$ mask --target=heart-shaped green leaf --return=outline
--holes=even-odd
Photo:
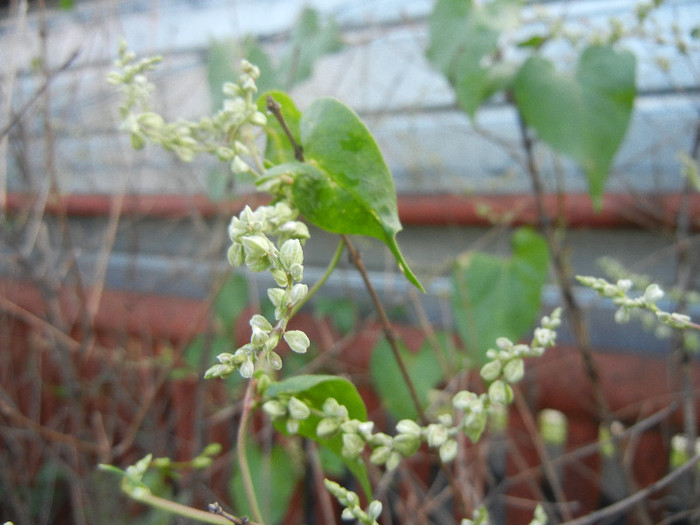
[[[505,86],[511,77],[509,70],[494,66],[494,61],[498,48],[498,40],[502,31],[512,26],[517,19],[517,13],[521,3],[517,0],[498,0],[480,3],[461,0],[439,0],[432,12],[429,23],[430,39],[427,55],[433,66],[443,73],[455,89],[460,106],[472,117],[480,104],[501,88]]]
[[[304,473],[300,466],[290,459],[288,452],[280,444],[273,444],[269,449],[263,450],[261,446],[248,441],[245,448],[247,459],[256,496],[262,504],[260,508],[266,523],[280,523],[288,510],[290,501],[298,482]],[[246,496],[243,478],[240,469],[235,469],[229,484],[229,492],[236,506],[237,514],[242,515],[252,515]]]
[[[373,386],[381,398],[383,406],[389,410],[396,420],[418,418],[418,412],[390,347],[386,340],[382,339],[372,350],[370,365],[370,372]],[[429,391],[437,386],[444,378],[443,369],[440,365],[440,360],[436,358],[435,351],[431,344],[426,340],[417,352],[410,352],[401,341],[398,348],[423,408],[427,407]],[[442,333],[437,336],[441,347],[439,351],[443,352],[442,360],[448,362],[449,335]]]
[[[314,64],[323,55],[336,52],[343,48],[340,29],[334,19],[330,18],[323,20],[315,9],[305,7],[291,34],[289,47],[281,61],[277,76],[283,83],[280,87],[290,88],[311,76]]]
[[[354,384],[342,377],[329,375],[298,375],[270,385],[266,391],[266,395],[273,398],[283,394],[292,395],[308,404],[312,408],[311,415],[300,423],[298,434],[308,438],[327,448],[342,459],[361,485],[366,495],[371,496],[371,488],[364,463],[360,459],[350,460],[342,456],[342,436],[336,435],[330,438],[319,438],[316,432],[324,402],[329,398],[335,398],[338,403],[347,407],[349,418],[367,421],[366,407]],[[277,421],[274,426],[282,433],[287,433],[284,421]]]
[[[516,76],[514,84],[514,94],[517,105],[526,122],[536,130],[540,138],[555,149],[573,158],[582,168],[588,179],[589,193],[596,207],[600,206],[605,183],[612,160],[625,134],[632,112],[635,95],[635,57],[630,53],[617,51],[609,46],[591,46],[582,53],[574,75],[567,75],[557,72],[552,63],[542,57],[532,57],[525,62]]]
[[[395,239],[396,235],[402,228],[398,216],[395,190],[390,172],[373,137],[365,125],[351,109],[335,99],[323,98],[314,102],[302,115],[300,125],[301,138],[306,164],[298,168],[304,175],[296,177],[292,189],[295,202],[304,217],[317,226],[333,233],[367,235],[383,241],[395,257],[399,266],[409,281],[423,291],[422,286],[407,265]]]
[[[452,300],[458,333],[466,348],[474,354],[477,363],[484,364],[485,352],[494,345],[497,338],[503,336],[515,341],[531,327],[538,314],[542,288],[547,278],[549,254],[545,240],[531,229],[522,228],[515,231],[512,237],[512,257],[505,258],[477,252],[457,262],[452,276],[453,286]]]

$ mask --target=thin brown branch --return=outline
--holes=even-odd
[[[607,519],[617,516],[636,506],[653,494],[664,488],[693,468],[697,469],[700,458],[700,454],[697,454],[685,463],[654,483],[611,505],[582,517],[565,523],[565,525],[586,525],[600,523]]]
[[[351,242],[348,236],[343,233],[342,238],[350,254],[353,263],[360,273],[379,317],[386,339],[390,346],[393,355],[399,367],[402,378],[407,387],[415,409],[419,416],[420,421],[424,424],[428,423],[416,390],[400,351],[396,335],[392,327],[382,303],[375,289],[370,280],[359,253]]]
[[[571,520],[573,516],[567,502],[563,487],[560,479],[555,472],[553,465],[539,432],[533,416],[530,409],[525,402],[522,391],[516,386],[514,398],[515,404],[540,459],[543,471],[561,511],[562,516],[565,521]]]
[[[381,301],[375,289],[370,280],[359,253],[351,242],[348,236],[343,233],[342,238],[350,254],[351,260],[360,273],[378,315],[386,338],[396,362],[399,367],[402,378],[408,389],[413,404],[417,412],[419,421],[425,425],[429,422],[426,416],[414,385],[400,351],[397,338]],[[462,510],[467,508],[466,503],[462,498],[462,494],[459,490],[453,473],[445,464],[440,463],[442,470],[446,476],[451,487],[452,491]]]
[[[31,107],[44,93],[48,88],[55,74],[62,72],[69,68],[74,61],[79,56],[80,51],[76,50],[56,69],[52,71],[50,76],[46,77],[42,84],[36,90],[32,95],[12,117],[8,123],[0,130],[0,138],[4,137],[22,118]]]
[[[281,104],[275,100],[272,96],[268,95],[266,99],[267,108],[275,117],[281,126],[294,150],[295,159],[300,162],[304,162],[303,148],[298,143],[292,133],[281,111]]]
[[[93,454],[99,457],[103,457],[106,454],[100,444],[81,440],[72,435],[63,433],[51,428],[42,425],[27,417],[9,403],[3,399],[0,399],[0,412],[6,417],[11,420],[20,427],[28,429],[42,436],[48,440],[54,442],[66,444],[75,450],[79,450]]]
[[[256,523],[251,521],[246,517],[239,517],[235,516],[223,510],[218,501],[208,505],[208,510],[212,513],[221,516],[230,522],[236,525],[256,525]]]
[[[575,297],[572,284],[573,281],[569,266],[566,261],[562,247],[557,237],[553,222],[544,205],[544,187],[534,153],[534,146],[530,132],[521,113],[518,112],[519,130],[523,148],[526,154],[526,168],[531,180],[539,217],[540,228],[548,243],[560,291],[564,301],[565,313],[581,356],[582,362],[593,392],[594,399],[600,420],[610,429],[613,422],[610,409],[601,384],[600,375],[593,353],[583,313]],[[625,467],[621,450],[618,443],[613,441],[615,463],[625,481],[627,494],[633,494],[637,488],[629,468]],[[642,525],[651,525],[652,521],[644,501],[640,500],[635,509],[636,517]]]
[[[687,294],[692,288],[700,260],[692,247],[691,230],[691,216],[689,202],[690,196],[694,191],[690,178],[686,178],[677,217],[676,242],[676,285],[679,291],[679,299],[675,311],[684,314],[687,310]],[[683,420],[684,432],[688,443],[686,452],[690,455],[694,452],[693,448],[697,438],[697,421],[692,374],[693,360],[684,343],[684,330],[675,330],[673,338],[675,363],[680,379],[680,387],[683,394]],[[695,135],[690,153],[690,157],[697,162],[700,155],[700,120],[695,126]],[[691,486],[695,495],[700,497],[700,474],[696,471],[691,478]]]

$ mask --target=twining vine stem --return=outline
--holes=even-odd
[[[401,355],[396,336],[383,306],[375,289],[370,280],[359,253],[355,248],[347,235],[343,234],[341,238],[343,243],[347,248],[353,263],[360,273],[377,312],[386,338],[396,362],[399,367],[402,378],[408,389],[412,401],[421,423],[425,425],[429,423],[421,404],[414,384],[409,374],[404,360]],[[274,116],[284,131],[294,150],[295,159],[300,162],[305,162],[302,146],[296,140],[288,126],[281,110],[281,106],[273,97],[268,95],[266,101],[267,108]],[[452,473],[443,463],[442,468],[447,477],[453,492],[463,509],[467,508]],[[340,249],[336,251],[336,256],[340,256]]]
[[[262,513],[261,513],[257,499],[255,489],[247,459],[245,445],[245,440],[247,432],[247,426],[251,411],[253,402],[253,394],[255,391],[257,383],[257,379],[250,379],[247,384],[243,402],[243,406],[237,436],[237,456],[247,500],[255,520],[263,523]]]
[[[387,340],[399,367],[403,379],[409,390],[410,396],[422,423],[427,425],[427,420],[418,397],[415,387],[411,379],[404,361],[400,353],[397,341],[390,322],[381,302],[370,280],[360,256],[347,235],[342,234],[342,239],[350,254],[351,258],[361,275],[378,314]],[[284,131],[294,150],[296,160],[304,162],[303,148],[298,143],[292,133],[281,111],[281,105],[269,94],[266,99],[267,108],[274,116]],[[339,256],[338,250],[335,256]]]
[[[551,218],[546,211],[543,202],[544,187],[534,155],[533,142],[527,125],[521,113],[518,111],[518,121],[521,139],[526,156],[527,170],[532,183],[539,220],[539,226],[546,238],[551,251],[556,275],[566,308],[566,314],[581,355],[585,371],[589,378],[597,408],[599,417],[609,430],[612,423],[611,413],[601,385],[600,374],[593,355],[588,334],[580,307],[574,295],[572,286],[570,273],[555,233]],[[627,494],[633,494],[636,490],[636,486],[629,469],[625,468],[619,444],[613,440],[614,456],[616,463],[625,481]],[[635,505],[635,512],[637,517],[642,525],[651,525],[652,521],[643,500],[639,500]]]
[[[270,94],[266,98],[266,104],[267,108],[275,117],[281,126],[294,150],[295,159],[300,162],[304,162],[303,147],[299,145],[288,126],[288,125],[281,112],[281,106]]]

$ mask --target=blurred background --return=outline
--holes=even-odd
[[[185,523],[129,502],[119,494],[117,478],[95,470],[99,462],[125,467],[149,452],[186,462],[213,441],[225,448],[211,467],[176,479],[161,471],[150,480],[162,493],[190,505],[218,501],[235,506],[239,482],[231,452],[239,411],[238,379],[204,383],[201,376],[217,355],[247,341],[247,313],[263,308],[267,279],[226,264],[227,222],[247,203],[261,203],[251,179],[233,176],[226,165],[203,157],[186,164],[154,145],[135,152],[120,125],[118,91],[106,81],[123,39],[139,57],[162,55],[164,60],[153,73],[155,109],[169,120],[201,118],[221,106],[223,82],[236,77],[239,59],[246,57],[262,69],[258,90],[287,90],[302,111],[319,96],[335,96],[356,111],[372,131],[393,174],[403,228],[397,242],[429,293],[417,295],[397,271],[391,255],[378,241],[357,239],[370,275],[413,350],[436,330],[446,334],[455,329],[453,266],[475,249],[507,258],[513,227],[538,224],[517,111],[503,95],[489,98],[471,118],[460,107],[453,88],[426,58],[433,1],[174,0],[170,2],[113,0],[10,1],[0,7],[0,200],[3,224],[0,256],[0,519],[23,523]],[[626,30],[618,45],[637,56],[637,93],[631,123],[611,169],[602,211],[594,211],[577,165],[538,142],[534,151],[553,207],[566,227],[567,251],[573,274],[615,275],[616,264],[671,288],[679,279],[679,240],[689,245],[692,262],[697,265],[700,200],[683,175],[697,159],[700,98],[700,5],[694,0],[660,1],[644,24],[636,24],[637,1],[566,0],[523,3],[519,23],[503,35],[504,45],[518,61],[517,42],[538,31],[545,21],[566,27],[566,38],[542,52],[562,67],[573,67],[577,54],[567,39],[603,37],[618,27]],[[627,426],[675,400],[670,338],[661,339],[639,319],[621,328],[613,322],[615,308],[583,288],[573,288],[592,328],[590,338],[600,358],[612,409]],[[345,260],[302,318],[318,346],[306,362],[294,362],[289,369],[322,369],[353,376],[376,416],[396,419],[372,369],[370,352],[380,338],[359,273]],[[597,440],[599,429],[579,360],[562,354],[533,375],[530,410],[556,407],[570,418],[569,450]],[[327,523],[314,515],[313,483],[303,451],[275,448],[261,438],[260,462],[287,450],[288,484],[278,484],[273,523]],[[674,422],[638,437],[629,457],[650,449],[657,460],[636,466],[642,487],[666,473]],[[579,464],[581,481],[566,481],[567,491],[585,485],[590,495],[580,509],[588,511],[615,497],[601,488],[605,457]],[[336,246],[334,236],[314,230],[306,252],[305,277],[310,284],[321,274]],[[519,498],[499,484],[506,471],[483,485],[497,487],[493,505],[502,511]],[[562,302],[553,278],[542,290],[543,313]],[[488,449],[494,462],[507,460],[495,437]],[[451,523],[445,510],[415,523]],[[691,268],[686,296],[695,299],[697,266]],[[410,523],[411,512],[397,504],[397,523]],[[425,498],[436,477],[429,472],[422,493]],[[570,406],[560,393],[569,387],[576,401]],[[573,336],[564,328],[561,342],[575,346]],[[555,375],[563,384],[545,384]],[[532,515],[531,500],[521,506]]]

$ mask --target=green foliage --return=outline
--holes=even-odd
[[[350,333],[357,321],[357,308],[352,300],[345,298],[334,298],[320,297],[315,301],[314,308],[314,312],[316,316],[323,318],[329,318],[337,329],[344,335]]]
[[[269,524],[280,523],[286,513],[297,483],[303,474],[299,461],[289,454],[289,450],[278,444],[274,444],[267,450],[256,444],[248,443],[246,447],[246,454],[253,481],[253,485],[260,502],[265,523]],[[251,516],[252,512],[246,498],[241,472],[237,469],[231,480],[230,491],[238,515]]]
[[[536,130],[540,138],[555,149],[573,158],[583,169],[588,179],[590,194],[596,206],[600,207],[605,183],[612,160],[624,136],[631,116],[635,94],[635,57],[627,52],[619,52],[608,46],[592,46],[583,51],[574,75],[558,73],[551,62],[541,57],[532,57],[525,62],[515,78],[514,89],[515,100],[526,122]]]
[[[430,16],[430,40],[427,55],[434,67],[444,74],[454,88],[460,106],[472,117],[483,102],[497,92],[502,91],[515,102],[526,123],[536,131],[540,139],[557,151],[570,157],[580,166],[587,178],[590,196],[596,207],[600,208],[603,190],[613,158],[621,143],[630,120],[635,94],[635,77],[636,61],[632,54],[615,50],[611,45],[591,45],[582,51],[575,73],[557,71],[554,64],[540,55],[540,51],[555,35],[530,35],[516,45],[529,56],[522,64],[502,59],[506,50],[499,40],[520,25],[521,2],[514,0],[499,0],[483,3],[460,0],[439,0]]]
[[[207,64],[207,73],[213,110],[219,109],[223,101],[221,90],[224,83],[236,78],[237,74],[234,66],[242,56],[257,65],[261,73],[258,89],[262,92],[277,90],[288,90],[307,79],[312,74],[314,65],[321,56],[341,50],[343,46],[338,26],[333,19],[322,20],[317,11],[311,8],[304,8],[294,27],[287,47],[277,65],[254,37],[247,36],[241,43],[231,39],[215,40],[210,43]]]
[[[171,379],[178,379],[194,373],[200,376],[202,366],[209,361],[210,357],[229,350],[235,343],[235,322],[249,303],[248,285],[244,275],[231,273],[218,291],[213,304],[214,316],[216,321],[211,332],[195,336],[184,349],[182,356],[184,363],[183,367],[175,368],[171,373]],[[233,386],[235,378],[230,380]]]
[[[299,423],[298,434],[313,440],[328,449],[342,459],[348,468],[358,480],[366,494],[371,494],[371,491],[365,465],[361,460],[345,458],[341,452],[343,447],[342,436],[334,435],[329,438],[320,438],[317,434],[317,427],[322,418],[323,406],[327,399],[332,398],[347,408],[349,418],[361,421],[367,421],[367,413],[365,405],[354,384],[342,377],[330,375],[297,375],[285,380],[270,384],[265,393],[268,398],[294,397],[302,401],[312,409],[310,415]],[[286,434],[287,430],[284,420],[275,420],[275,426],[279,431]]]
[[[372,492],[364,459],[390,472],[426,444],[445,465],[458,457],[460,435],[478,442],[492,413],[512,403],[516,391],[511,387],[525,375],[525,358],[538,356],[555,344],[560,308],[535,328],[531,344],[517,343],[536,321],[549,265],[548,243],[531,229],[521,228],[512,233],[510,258],[475,252],[457,260],[452,273],[452,302],[456,329],[488,389],[480,395],[463,389],[451,397],[452,409],[428,415],[429,421],[417,423],[418,412],[389,342],[381,341],[373,351],[369,369],[373,384],[397,424],[394,436],[375,427],[354,384],[336,375],[295,375],[276,382],[283,358],[275,351],[282,339],[296,352],[305,353],[311,342],[301,330],[287,330],[287,323],[313,292],[303,282],[303,246],[310,233],[297,215],[331,233],[372,236],[386,244],[409,282],[424,290],[406,263],[395,239],[401,228],[392,176],[369,129],[351,109],[331,97],[315,101],[302,114],[288,95],[274,88],[287,88],[311,75],[315,60],[341,46],[334,23],[322,24],[315,10],[305,10],[292,34],[289,47],[278,67],[252,38],[244,43],[246,54],[258,67],[244,61],[236,84],[225,84],[224,108],[213,118],[194,123],[168,124],[142,104],[149,89],[142,74],[154,65],[122,52],[123,73],[112,75],[111,82],[126,86],[125,126],[138,148],[155,141],[189,161],[198,153],[214,154],[236,174],[252,174],[259,190],[272,194],[273,203],[252,210],[247,206],[229,225],[229,263],[259,272],[269,272],[278,287],[266,290],[274,310],[251,317],[251,341],[234,351],[223,347],[233,337],[232,326],[246,304],[247,289],[241,277],[225,283],[215,302],[218,332],[213,340],[219,362],[204,377],[226,377],[236,371],[248,381],[240,428],[244,430],[254,408],[268,413],[278,433],[310,439],[335,455],[353,473],[369,501]],[[480,104],[501,90],[516,105],[525,125],[551,148],[576,160],[587,176],[591,198],[599,207],[610,165],[627,129],[634,101],[635,58],[606,44],[583,47],[574,73],[560,71],[540,53],[556,35],[556,29],[511,43],[522,51],[517,62],[504,61],[504,34],[519,28],[521,4],[516,0],[473,1],[438,0],[430,19],[429,59],[454,87],[460,107],[473,118]],[[283,517],[301,473],[293,439],[263,447],[239,440],[239,467],[230,483],[238,514],[252,514],[255,521],[277,522]],[[416,353],[399,344],[397,359],[405,366],[422,408],[427,407],[429,393],[447,380],[446,371],[461,372],[467,358],[451,355],[448,334],[439,334],[437,351],[427,340]],[[673,329],[694,326],[688,317],[661,311],[654,304],[661,290],[650,286],[641,299],[626,297],[630,284],[619,280],[616,285],[590,278],[584,282],[619,304],[622,319],[631,308],[649,308]],[[382,511],[380,502],[372,502],[364,511],[356,494],[330,481],[325,484],[344,508],[342,517],[372,524]],[[232,44],[214,43],[211,48],[209,78],[213,88],[236,76],[231,64]],[[123,487],[132,497],[161,508],[142,481],[150,458],[123,472]],[[199,338],[185,353],[192,366],[203,361],[204,340]],[[354,309],[348,304],[343,311],[334,310],[346,331],[352,328]],[[267,135],[264,158],[257,149],[260,129]],[[697,179],[697,166],[687,163],[689,180]],[[485,509],[476,514],[474,523],[488,521]],[[547,519],[539,508],[535,521]],[[260,86],[266,93],[254,101]]]
[[[248,283],[244,275],[237,273],[231,273],[219,290],[215,299],[214,304],[215,313],[217,318],[222,324],[229,335],[234,336],[233,329],[236,321],[249,303]]]
[[[537,316],[539,309],[542,288],[546,281],[549,261],[549,255],[546,241],[531,229],[521,228],[514,232],[511,241],[513,254],[509,259],[478,252],[471,253],[456,262],[452,277],[452,301],[457,331],[463,343],[478,364],[483,364],[486,350],[493,345],[498,337],[505,337],[516,341],[531,327]]]
[[[366,235],[379,239],[387,245],[397,260],[400,268],[410,282],[422,290],[422,286],[408,266],[396,242],[396,234],[402,229],[398,216],[395,190],[390,172],[374,139],[365,125],[352,110],[335,99],[323,98],[314,102],[302,116],[300,124],[301,142],[304,149],[306,163],[295,168],[304,175],[296,178],[293,187],[295,202],[306,219],[325,230],[335,233]]]
[[[415,420],[418,416],[417,410],[413,403],[410,393],[389,345],[385,340],[381,340],[373,349],[370,362],[370,375],[372,379],[372,385],[381,398],[382,404],[392,415],[396,420],[407,419]],[[439,361],[446,362],[446,354],[437,359],[434,349],[426,340],[416,353],[409,351],[401,341],[399,345],[402,358],[414,385],[423,408],[427,406],[429,392],[438,386],[444,379],[444,372]],[[439,338],[443,344],[440,350],[444,355],[447,342],[444,338],[448,336],[444,334]]]
[[[498,50],[498,42],[501,32],[513,26],[517,19],[520,2],[516,0],[499,0],[481,3],[459,0],[439,0],[431,13],[429,24],[430,39],[427,55],[434,67],[444,74],[454,88],[460,105],[465,112],[473,117],[480,104],[496,92],[504,87],[511,72],[494,67],[492,61]]]
[[[292,32],[289,46],[281,62],[276,76],[280,82],[279,87],[288,89],[306,79],[311,75],[314,63],[323,55],[339,51],[343,46],[338,26],[332,18],[325,21],[321,20],[317,11],[310,8],[305,8]]]

